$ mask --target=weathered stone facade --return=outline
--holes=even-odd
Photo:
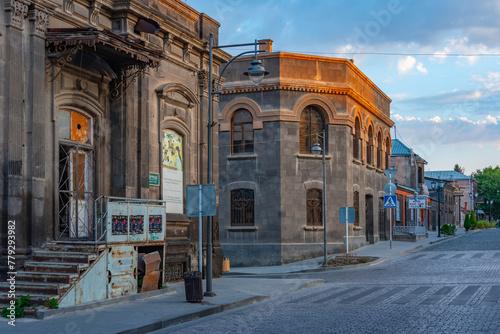
[[[217,42],[219,23],[178,0],[142,1],[13,0],[1,2],[0,47],[0,152],[2,167],[0,210],[3,222],[16,221],[16,244],[17,264],[45,241],[67,238],[93,238],[93,201],[100,196],[114,196],[145,199],[165,199],[166,191],[162,186],[163,135],[168,130],[180,140],[178,157],[182,164],[181,188],[194,183],[206,183],[208,103],[208,36],[212,32]],[[185,195],[183,190],[176,197],[181,212],[167,213],[167,232],[166,263],[172,265],[172,272],[197,269],[197,224],[186,217],[182,210]],[[230,58],[227,53],[217,50],[214,54],[214,69]],[[220,272],[222,257],[215,232],[215,271]],[[2,255],[6,254],[7,224],[2,224]],[[150,176],[159,179],[159,186],[150,181]],[[217,147],[218,135],[214,132],[213,143]],[[71,214],[72,201],[79,203]],[[213,155],[217,162],[217,149]],[[214,176],[218,166],[214,164]]]
[[[345,251],[346,225],[339,223],[339,207],[356,206],[357,224],[349,224],[349,249],[355,249],[368,243],[376,243],[389,227],[379,220],[379,212],[383,215],[383,189],[388,180],[383,172],[390,153],[391,140],[389,131],[393,123],[390,119],[390,99],[349,60],[278,52],[268,52],[258,56],[269,73],[259,86],[254,86],[242,74],[249,65],[249,58],[235,62],[229,66],[224,75],[225,81],[219,103],[219,196],[220,240],[225,256],[229,257],[232,265],[274,265],[316,257],[323,254],[323,227],[321,206],[315,206],[321,198],[323,184],[322,157],[316,157],[303,148],[314,143],[316,132],[326,131],[326,211],[327,249],[329,254]],[[311,132],[301,117],[307,113],[321,120],[316,131]],[[251,114],[250,123],[240,125],[235,117],[243,110],[245,115]],[[244,147],[238,141],[241,136],[247,136],[253,144]],[[241,222],[241,213],[245,210],[245,221]],[[266,45],[267,51],[271,51],[270,45]]]

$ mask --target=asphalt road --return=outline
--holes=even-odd
[[[158,331],[153,333],[358,333],[500,333],[500,229],[490,229],[461,236],[374,266],[347,270],[298,274],[293,274],[288,277],[319,278],[326,280],[324,285],[307,289],[285,296]]]

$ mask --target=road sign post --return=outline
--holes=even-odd
[[[348,250],[349,248],[348,243],[349,239],[348,234],[348,224],[350,223],[354,223],[355,221],[355,211],[354,207],[343,207],[339,208],[339,221],[341,224],[344,223],[346,224],[346,259],[347,265],[349,262]]]
[[[216,192],[214,184],[196,185],[190,185],[186,186],[186,215],[189,217],[194,217],[198,216],[199,220],[199,270],[202,274],[202,226],[202,216],[214,216],[216,213]]]
[[[396,186],[392,184],[392,180],[395,176],[398,170],[393,167],[389,169],[384,170],[385,175],[386,175],[389,180],[389,182],[384,189],[387,195],[393,195],[397,190],[397,186]],[[392,208],[390,208],[390,249],[392,249],[392,232],[393,228],[392,223]],[[397,199],[393,199],[393,203],[397,203]],[[384,200],[384,205],[386,202],[386,200]]]

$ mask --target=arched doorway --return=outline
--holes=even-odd
[[[71,238],[86,239],[93,236],[94,178],[94,149],[92,145],[92,118],[80,111],[69,109],[60,109],[58,117],[58,124],[59,152],[58,156],[59,176],[58,180],[59,208],[59,238]]]
[[[366,229],[366,241],[372,244],[375,242],[374,237],[374,232],[373,201],[373,196],[371,195],[366,195],[365,197],[366,211],[365,209]]]

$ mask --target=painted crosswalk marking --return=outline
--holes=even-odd
[[[468,286],[455,298],[450,302],[450,305],[465,305],[470,298],[474,295],[479,288],[479,286]]]

